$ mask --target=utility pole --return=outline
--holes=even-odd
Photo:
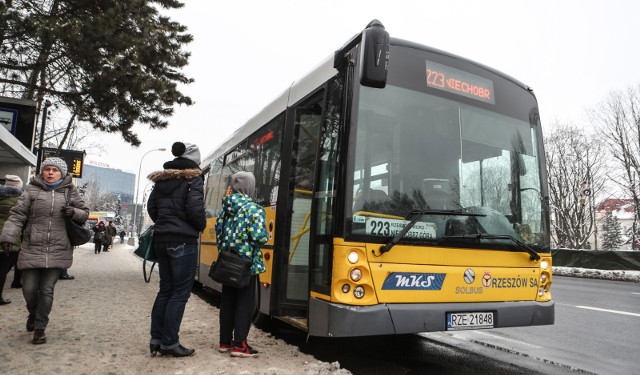
[[[47,116],[48,116],[48,109],[52,103],[48,100],[46,100],[43,109],[41,113],[42,117],[40,135],[39,140],[38,153],[38,157],[36,165],[36,174],[40,173],[40,168],[43,158],[43,142]]]

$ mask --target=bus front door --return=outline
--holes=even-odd
[[[306,326],[306,321],[309,293],[309,264],[312,236],[312,194],[314,190],[315,171],[322,112],[322,95],[317,95],[299,104],[294,107],[295,124],[294,128],[290,178],[289,179],[289,194],[286,227],[285,253],[282,260],[285,264],[286,274],[279,280],[281,288],[279,302],[281,315],[294,319],[302,320],[299,325]]]

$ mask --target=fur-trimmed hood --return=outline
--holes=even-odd
[[[14,186],[4,185],[0,185],[0,198],[9,197],[16,197],[21,195],[23,190],[20,188]]]
[[[162,242],[177,242],[197,245],[199,234],[206,226],[206,214],[204,208],[203,177],[200,168],[178,169],[169,168],[158,172],[151,173],[148,177],[155,184],[147,202],[147,211],[155,224],[154,233],[154,240]]]
[[[186,169],[182,170],[174,169],[164,169],[166,170],[152,172],[147,178],[155,183],[162,181],[177,179],[192,179],[202,175],[202,170],[198,169]]]
[[[173,191],[185,183],[185,180],[193,180],[202,176],[202,171],[199,169],[186,169],[182,170],[178,169],[165,169],[165,170],[154,172],[149,175],[148,179],[155,183],[154,190],[158,191],[163,195],[171,195]]]

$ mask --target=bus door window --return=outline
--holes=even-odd
[[[315,228],[315,232],[312,255],[310,260],[311,274],[311,290],[324,294],[330,294],[332,260],[333,236],[335,227],[334,208],[337,197],[337,169],[340,139],[340,130],[343,109],[342,100],[344,79],[340,76],[330,81],[328,86],[325,112],[320,136],[316,186],[314,191],[313,210],[315,217],[312,223]]]
[[[290,207],[288,225],[289,238],[287,275],[285,296],[287,300],[307,301],[309,293],[308,281],[309,277],[309,257],[311,226],[311,215],[312,199],[314,188],[314,180],[322,112],[321,97],[317,96],[295,107],[294,139],[291,166],[290,184],[293,195]]]

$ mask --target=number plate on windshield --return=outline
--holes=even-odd
[[[388,236],[392,237],[398,234],[410,221],[406,220],[366,217],[366,232],[371,235],[378,236]],[[425,239],[432,239],[436,237],[436,227],[435,223],[421,222],[416,222],[405,235],[406,238]]]
[[[471,329],[494,328],[494,312],[470,312],[468,313],[447,313],[447,330],[460,330]]]

